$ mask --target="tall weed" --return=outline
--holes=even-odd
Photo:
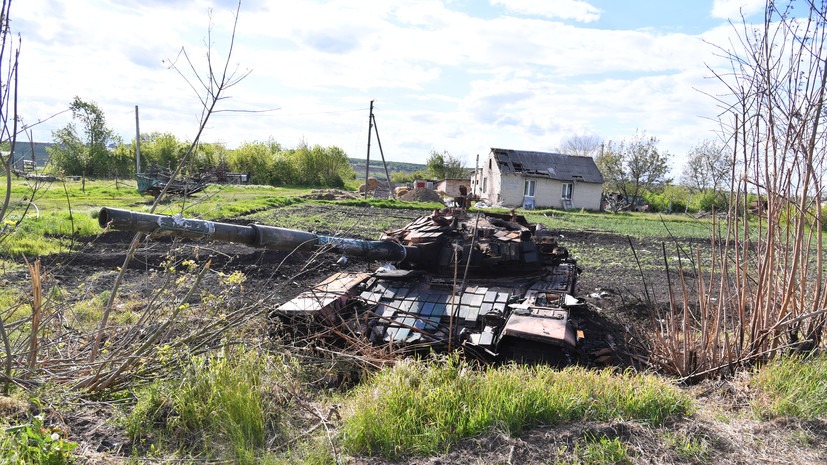
[[[182,367],[182,377],[174,380],[158,380],[139,395],[139,401],[126,420],[128,434],[136,444],[155,434],[162,438],[161,447],[181,450],[198,455],[202,453],[217,457],[226,457],[227,453],[240,463],[254,463],[254,451],[263,446],[266,424],[275,421],[276,411],[266,408],[262,390],[262,375],[265,365],[263,358],[256,351],[226,350],[222,354],[208,357],[199,356],[192,358],[188,365]]]

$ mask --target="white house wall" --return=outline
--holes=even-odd
[[[528,177],[518,174],[508,174],[501,175],[501,201],[503,206],[512,207],[520,207],[524,204],[525,196],[525,180],[535,180],[535,208],[563,208],[562,199],[562,189],[563,181],[556,180],[540,177]],[[579,182],[573,185],[572,194],[572,202],[574,207],[580,209],[599,210],[602,193],[602,184]]]
[[[572,195],[572,202],[574,207],[579,209],[582,208],[590,210],[598,210],[601,208],[602,192],[602,184],[596,183],[579,182],[573,186]]]
[[[500,185],[501,187],[501,173],[496,160],[489,161],[493,159],[493,155],[489,154],[489,156],[482,168],[482,178],[480,185],[486,187],[485,191],[480,194],[481,199],[492,205],[502,202]],[[490,162],[492,169],[488,168]]]
[[[522,206],[524,195],[524,181],[523,176],[512,173],[503,173],[500,177],[499,185],[501,190],[500,193],[502,205],[511,207]]]
[[[508,207],[522,207],[524,203],[525,181],[529,179],[536,181],[535,190],[535,208],[563,208],[561,196],[563,181],[550,179],[542,176],[534,176],[528,177],[520,173],[501,173],[496,160],[488,162],[494,158],[491,152],[482,167],[478,194],[480,199],[492,205],[499,204]],[[579,209],[599,210],[602,196],[602,184],[581,182],[573,183],[572,196],[573,207]],[[485,193],[481,190],[484,183],[486,187]]]

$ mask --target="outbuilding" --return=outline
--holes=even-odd
[[[540,208],[583,209],[600,210],[604,178],[591,157],[542,152],[492,148],[486,160],[478,171],[474,173],[472,191],[482,200],[492,205],[501,205],[505,207],[519,207],[529,209]]]
[[[469,178],[459,179],[461,178],[447,178],[438,181],[434,186],[434,190],[443,192],[451,197],[455,197],[461,195],[461,187],[464,186],[470,193],[470,184],[471,182]]]

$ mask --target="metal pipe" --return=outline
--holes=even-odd
[[[172,236],[240,243],[248,246],[275,250],[312,252],[317,251],[362,257],[372,260],[383,260],[395,262],[404,261],[408,256],[409,252],[414,253],[416,248],[404,246],[394,241],[375,241],[315,234],[305,231],[262,225],[239,225],[188,218],[184,218],[180,215],[171,216],[137,212],[121,209],[103,207],[99,214],[99,223],[101,227],[150,233],[157,236]]]

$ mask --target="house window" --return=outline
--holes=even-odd
[[[525,188],[524,193],[525,197],[534,197],[535,195],[535,189],[536,181],[532,180],[526,180],[525,183]]]
[[[483,178],[482,187],[482,192],[485,193],[487,192],[487,178],[485,177]]]
[[[571,183],[563,183],[562,186],[562,192],[561,197],[565,199],[571,199],[572,193],[573,184]]]
[[[492,168],[492,159],[489,159],[489,170],[493,169]]]

